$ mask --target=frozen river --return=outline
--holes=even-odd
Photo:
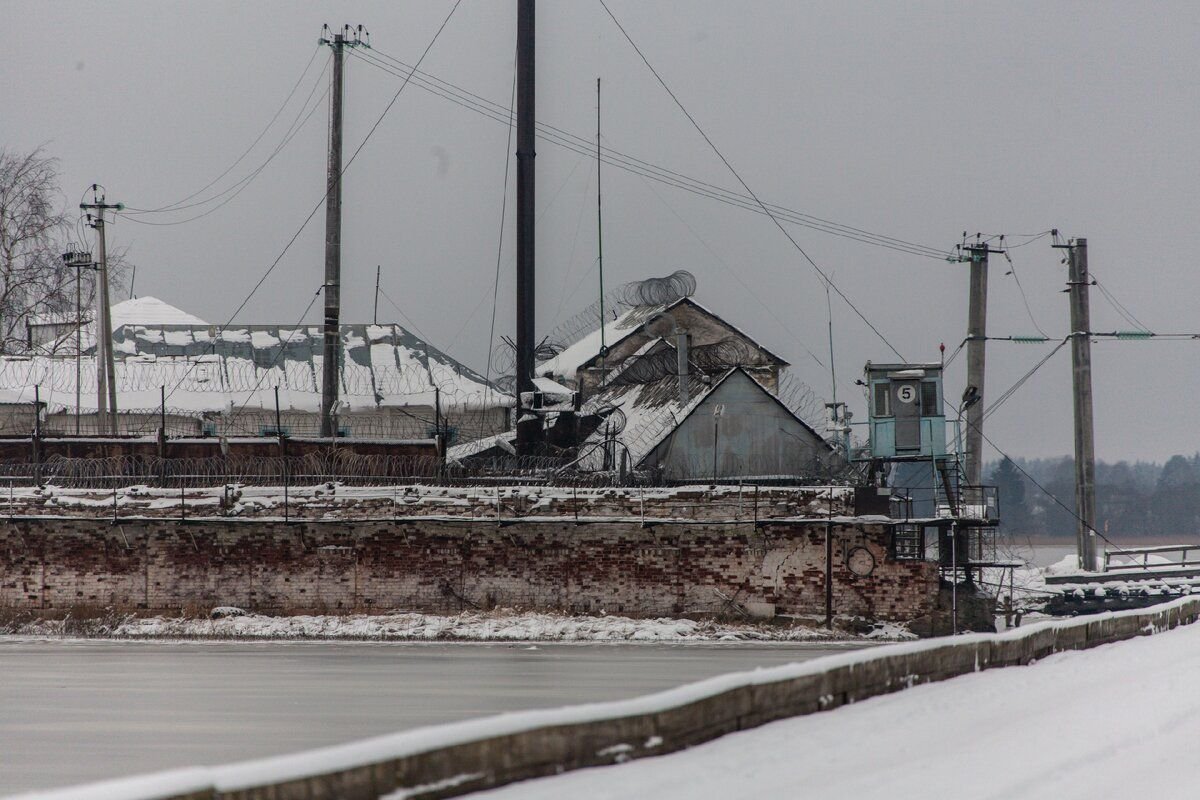
[[[660,645],[345,643],[211,643],[0,640],[0,794],[188,765],[221,763],[333,744],[403,729],[508,711],[632,697],[727,672],[804,660],[845,650],[847,646],[716,644]]]

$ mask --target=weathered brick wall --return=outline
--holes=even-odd
[[[596,522],[577,524],[570,519],[523,520],[500,526],[489,520],[310,521],[128,520],[115,524],[99,520],[25,517],[0,525],[0,606],[54,610],[83,606],[116,606],[158,611],[227,605],[274,613],[306,610],[336,612],[424,611],[441,613],[494,606],[575,612],[650,615],[732,611],[731,605],[771,604],[779,614],[822,614],[824,609],[825,523],[776,521],[755,527],[751,524]],[[903,621],[929,612],[937,591],[936,567],[929,563],[888,561],[886,527],[875,523],[834,523],[833,587],[835,613]],[[867,547],[878,564],[870,577],[855,576],[845,565],[845,555],[856,546]]]

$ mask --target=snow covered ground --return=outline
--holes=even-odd
[[[238,609],[214,609],[228,615],[213,619],[173,617],[125,617],[95,621],[39,620],[0,627],[0,632],[24,636],[86,636],[108,638],[334,639],[403,641],[698,642],[777,641],[781,642],[834,641],[857,639],[897,640],[916,638],[902,626],[882,623],[861,637],[806,625],[760,625],[671,618],[637,619],[621,616],[575,616],[528,612],[470,612],[446,616],[411,613],[376,615],[304,615],[279,617],[240,613]]]
[[[671,755],[516,784],[471,796],[489,800],[575,797],[582,799],[653,797],[657,800],[786,797],[906,800],[947,797],[1039,799],[1195,796],[1200,785],[1200,761],[1195,756],[1195,739],[1200,733],[1200,691],[1195,680],[1200,666],[1200,624],[1153,636],[1084,651],[1056,654],[1033,666],[986,671],[916,688],[820,714],[787,720],[732,735]]]

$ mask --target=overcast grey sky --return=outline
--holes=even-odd
[[[1194,310],[1200,279],[1187,249],[1198,215],[1196,130],[1200,129],[1200,9],[1193,3],[975,3],[609,2],[614,12],[699,123],[760,197],[809,214],[924,244],[950,248],[965,231],[1017,236],[1056,228],[1089,239],[1092,272],[1146,325],[1159,332],[1200,331]],[[3,2],[7,37],[0,143],[20,150],[40,146],[61,160],[64,191],[72,205],[94,180],[107,186],[109,200],[152,209],[188,196],[225,170],[265,127],[313,55],[322,23],[367,25],[377,51],[413,64],[449,10],[450,2]],[[370,320],[376,264],[383,264],[383,289],[433,343],[481,370],[486,360],[507,136],[506,126],[409,86],[344,177],[343,318]],[[688,269],[699,278],[698,298],[790,360],[797,375],[828,397],[830,376],[806,351],[827,359],[825,294],[818,276],[768,219],[608,168],[603,172],[607,284]],[[118,219],[109,236],[137,262],[136,293],[156,296],[218,324],[225,322],[323,195],[327,112],[325,104],[237,198],[200,220],[156,227]],[[595,77],[603,77],[605,143],[630,155],[725,187],[737,183],[646,70],[597,1],[538,4],[538,118],[584,137],[595,135]],[[940,341],[952,352],[965,335],[966,267],[877,248],[797,227],[792,235],[909,360],[936,360]],[[1200,342],[1101,342],[1094,347],[1098,452],[1101,459],[1159,459],[1200,448],[1191,414]],[[538,328],[544,332],[596,298],[595,164],[576,154],[538,142]],[[512,89],[515,5],[511,0],[464,0],[421,68],[506,106]],[[1060,456],[1072,448],[1069,351],[1064,348],[988,421],[989,436],[1013,455]],[[293,323],[322,281],[323,212],[318,212],[238,320]],[[1012,252],[1034,318],[1053,337],[1068,332],[1064,267],[1045,239]],[[353,153],[399,85],[398,79],[353,58],[347,72],[346,154]],[[833,312],[841,400],[867,360],[890,360],[890,350],[835,296]],[[989,333],[1036,334],[1005,261],[993,260]],[[209,192],[226,188],[261,164],[282,138],[328,55],[320,51],[290,105],[247,158]],[[989,346],[988,394],[996,398],[1051,347],[997,343]],[[513,325],[513,205],[510,201],[501,271],[498,335]],[[1130,328],[1094,290],[1093,329]],[[964,357],[950,370],[947,397],[962,392]],[[185,220],[210,206],[141,218],[158,222]],[[382,299],[380,318],[408,324]],[[864,419],[862,397],[854,393],[850,407]]]

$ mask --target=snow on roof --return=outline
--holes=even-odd
[[[167,408],[184,411],[220,411],[232,408],[274,408],[274,388],[278,385],[283,409],[310,412],[319,411],[323,334],[319,326],[235,326],[215,332],[206,324],[165,324],[155,325],[127,324],[114,332],[115,367],[119,409],[151,409],[159,407],[161,387],[167,387]],[[397,325],[358,325],[342,325],[341,397],[351,411],[410,406],[432,406],[439,401],[444,409],[480,409],[512,406],[513,398],[489,385],[485,378]],[[61,356],[0,357],[0,390],[22,390],[31,395],[33,386],[41,386],[42,398],[57,408],[74,407],[75,357]],[[89,355],[82,364],[81,409],[96,408],[96,363]]]
[[[515,444],[516,432],[513,430],[456,445],[448,448],[446,455],[448,460],[457,461],[474,456],[496,447],[512,455],[516,454]]]
[[[535,377],[533,381],[536,390],[549,397],[569,397],[575,394],[573,390],[549,378],[541,377]]]
[[[569,380],[573,380],[579,368],[597,356],[600,352],[602,337],[601,325],[597,325],[595,329],[566,348],[556,356],[539,364],[536,371],[540,375],[551,374],[560,375]],[[664,310],[667,306],[641,306],[629,308],[603,325],[603,344],[610,347],[624,339],[655,314]]]
[[[690,384],[691,391],[687,404],[680,401],[678,376],[670,375],[651,383],[629,384],[611,383],[589,401],[585,410],[595,413],[607,406],[616,406],[626,418],[625,427],[616,438],[628,449],[632,465],[638,465],[656,448],[715,391],[736,372],[741,372],[756,386],[821,441],[821,437],[773,394],[741,367],[734,367],[707,383],[703,383],[694,376]],[[607,434],[602,424],[587,440],[584,447],[599,445]],[[649,343],[641,349],[648,350],[661,343],[661,339]]]
[[[113,329],[126,325],[144,325],[148,326],[171,325],[191,325],[206,326],[210,323],[154,297],[146,296],[123,301],[112,306],[111,319]]]
[[[788,366],[787,362],[761,345],[744,331],[689,296],[678,299],[668,304],[631,307],[603,325],[603,334],[604,345],[611,348],[638,330],[643,324],[657,315],[683,304],[689,304],[746,340],[780,366]],[[574,380],[579,369],[599,355],[601,344],[601,326],[597,325],[595,329],[566,348],[556,356],[539,364],[536,371],[540,375],[551,374],[563,376],[566,380]]]

